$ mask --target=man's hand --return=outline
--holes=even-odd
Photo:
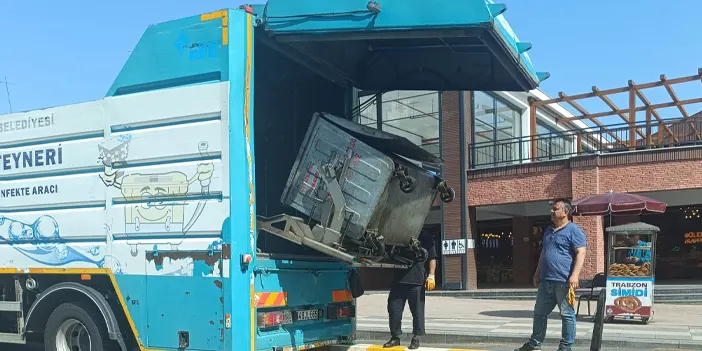
[[[537,272],[533,277],[533,283],[534,287],[538,288],[540,281],[540,274]]]
[[[428,276],[425,282],[425,288],[427,291],[431,291],[435,289],[436,285],[435,280],[435,276],[433,275],[428,275]]]
[[[628,261],[632,263],[636,263],[640,260],[639,259],[638,257],[635,257],[631,256],[633,257],[628,257],[627,260]]]
[[[574,289],[578,289],[579,285],[579,277],[573,275],[571,275],[568,282],[569,286],[570,287]]]

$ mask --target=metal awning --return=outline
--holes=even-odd
[[[325,0],[270,0],[264,5],[254,6],[258,27],[267,32],[267,39],[294,54],[308,64],[335,74],[338,82],[349,81],[359,89],[384,91],[397,90],[441,90],[528,91],[536,88],[550,74],[535,71],[526,53],[531,47],[531,43],[518,41],[503,15],[507,7],[502,4],[495,4],[490,0],[450,0],[436,1],[414,0]]]
[[[607,233],[624,235],[635,234],[651,233],[660,231],[659,227],[649,224],[641,222],[632,223],[614,226],[609,227],[605,228]]]

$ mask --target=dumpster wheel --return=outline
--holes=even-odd
[[[357,244],[360,245],[359,249],[364,250],[369,254],[370,258],[375,261],[382,260],[386,255],[386,249],[385,244],[383,238],[374,232],[370,231],[365,233],[365,237],[361,240],[363,241]]]
[[[375,236],[372,237],[373,248],[371,252],[372,255],[378,259],[381,259],[385,257],[386,251],[384,242],[379,238]]]
[[[416,260],[417,263],[425,263],[428,258],[428,251],[422,247],[420,247],[417,253]]]
[[[447,188],[447,190],[445,192],[441,192],[440,195],[441,202],[448,203],[452,202],[455,198],[456,194],[455,195],[455,190],[452,188]]]
[[[409,193],[413,192],[416,187],[416,179],[408,174],[408,170],[405,166],[397,165],[394,172],[394,176],[398,177],[400,190],[405,193]]]
[[[425,263],[428,258],[428,251],[422,247],[419,241],[415,239],[414,239],[410,245],[411,251],[412,251],[414,255],[413,260],[415,263]]]
[[[413,192],[416,187],[416,180],[414,177],[410,176],[405,176],[405,179],[401,180],[399,186],[400,186],[400,190],[404,192],[405,193],[409,193]]]

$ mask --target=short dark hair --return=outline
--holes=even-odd
[[[565,199],[558,199],[554,201],[554,204],[559,202],[562,203],[562,209],[565,211],[567,215],[571,215],[573,211],[572,212],[573,209],[572,205],[569,200]]]

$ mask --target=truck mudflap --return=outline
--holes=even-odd
[[[252,6],[257,18],[257,25],[267,32],[271,43],[275,43],[309,67],[325,73],[335,72],[333,79],[341,83],[347,80],[360,89],[384,91],[392,90],[487,91],[527,91],[537,88],[540,82],[548,78],[548,73],[535,71],[527,52],[532,47],[531,43],[520,41],[505,18],[506,5],[495,3],[491,0],[445,0],[438,2],[428,2],[424,0],[296,0],[268,0],[266,4]]]

